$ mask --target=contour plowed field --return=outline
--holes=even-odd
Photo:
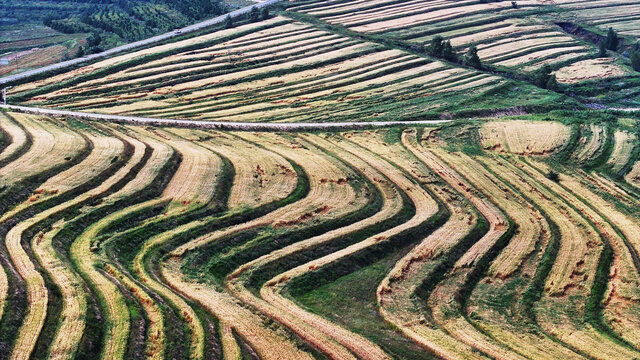
[[[582,127],[584,137],[573,135],[574,128],[555,123],[506,120],[440,127],[311,133],[224,132],[208,130],[122,126],[3,113],[0,122],[3,132],[0,169],[3,199],[0,217],[0,358],[203,359],[259,358],[264,359],[433,359],[630,359],[640,356],[639,217],[637,211],[637,145],[633,134],[600,126]]]

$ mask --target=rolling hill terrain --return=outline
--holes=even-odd
[[[24,77],[5,78],[12,107],[0,107],[0,359],[640,359],[640,129],[638,68],[634,70],[640,32],[639,2],[615,0],[580,1],[312,0],[284,2],[225,18],[225,22],[164,38]]]

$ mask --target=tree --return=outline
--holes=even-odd
[[[558,182],[559,180],[559,174],[553,171],[551,171],[547,174],[547,178],[555,182]]]
[[[442,53],[442,57],[448,60],[455,60],[456,56],[450,41],[448,40],[444,43]]]
[[[262,20],[267,20],[270,16],[268,7],[263,7],[261,11],[261,14]]]
[[[482,68],[482,64],[480,59],[478,55],[478,51],[475,45],[472,45],[468,50],[465,55],[464,58],[464,64],[475,68],[480,69]]]
[[[258,9],[254,6],[255,7],[252,7],[250,12],[249,15],[249,20],[252,22],[258,22],[260,19],[260,13]]]
[[[556,76],[555,74],[550,74],[545,85],[545,88],[549,90],[555,91],[557,89],[558,85],[557,81]]]
[[[516,1],[511,1],[512,8],[517,9],[518,7],[518,5]]]
[[[609,50],[616,51],[618,47],[619,43],[619,39],[617,34],[614,29],[610,27],[608,31],[607,36],[605,41],[606,47]]]
[[[231,16],[227,15],[225,19],[224,26],[224,27],[228,29],[233,27],[233,18],[232,20]]]
[[[443,41],[443,37],[439,35],[436,35],[431,41],[429,48],[429,52],[432,56],[441,57],[443,53],[444,45]]]
[[[606,43],[603,39],[599,44],[599,57],[605,57],[607,56],[607,52]]]

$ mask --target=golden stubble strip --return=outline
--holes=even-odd
[[[445,280],[436,286],[428,302],[432,309],[432,314],[436,322],[451,335],[470,346],[480,350],[492,357],[499,359],[524,359],[524,358],[478,330],[460,314],[456,316],[445,315],[445,312],[452,306],[442,301],[452,292],[458,292],[478,260],[488,252],[491,248],[506,232],[509,225],[506,216],[484,195],[459,174],[454,165],[445,163],[434,151],[430,151],[417,143],[415,131],[411,132],[404,131],[402,138],[403,144],[410,150],[433,171],[439,175],[443,180],[459,193],[463,195],[489,223],[489,229],[455,264],[452,271]]]
[[[255,349],[261,359],[271,360],[288,359],[314,359],[310,354],[301,350],[287,338],[278,332],[268,327],[263,317],[238,303],[238,299],[207,284],[193,282],[185,280],[180,270],[180,261],[176,257],[163,262],[161,269],[162,276],[176,292],[199,303],[220,320],[222,331],[222,342],[224,359],[237,360],[240,352],[237,343],[233,337],[234,331]]]
[[[12,120],[2,113],[0,113],[0,127],[11,136],[11,142],[0,154],[0,161],[1,161],[11,156],[27,142],[27,133]],[[1,319],[4,309],[5,301],[8,291],[8,280],[4,269],[0,265],[0,317]]]
[[[84,316],[87,310],[87,295],[84,289],[84,285],[80,276],[70,269],[58,256],[52,242],[53,238],[58,234],[64,224],[63,220],[53,225],[51,230],[46,233],[39,233],[33,243],[33,250],[42,266],[49,274],[55,284],[59,287],[63,302],[63,308],[60,316],[61,320],[56,332],[54,339],[50,345],[49,352],[50,359],[60,360],[65,359],[71,359],[77,348],[85,328]]]
[[[114,200],[127,196],[149,185],[158,174],[158,172],[173,154],[175,148],[179,149],[182,156],[182,161],[174,176],[159,198],[134,205],[113,213],[93,224],[74,242],[71,249],[72,255],[81,271],[97,289],[106,305],[108,324],[105,346],[102,355],[102,359],[123,358],[130,325],[129,314],[124,299],[117,286],[102,273],[96,269],[95,265],[103,261],[100,254],[96,253],[98,246],[92,242],[102,230],[118,219],[146,208],[168,202],[173,202],[171,208],[165,215],[181,213],[193,207],[209,202],[214,192],[216,177],[220,168],[220,160],[218,156],[205,149],[160,129],[144,129],[136,127],[127,127],[128,134],[140,138],[154,148],[154,155],[134,180],[113,196]],[[136,285],[137,297],[146,303],[145,311],[155,319],[153,333],[157,334],[148,345],[148,354],[161,355],[164,346],[162,337],[158,331],[162,328],[161,316],[156,304],[150,301],[149,295]],[[111,272],[127,286],[135,285],[132,281],[123,277],[110,265]]]
[[[0,318],[1,318],[3,314],[6,301],[6,299],[8,291],[8,281],[6,273],[3,266],[0,266]]]
[[[194,207],[188,203],[195,198],[196,206],[210,201],[216,186],[220,186],[218,182],[222,168],[222,160],[214,153],[180,136],[193,137],[192,130],[186,130],[181,134],[176,134],[170,130],[156,131],[152,135],[164,138],[171,145],[180,149],[183,159],[180,167],[164,193],[163,198],[169,200],[178,201],[179,205],[174,205],[172,209],[163,216],[167,217],[171,213],[178,213]],[[133,260],[133,269],[144,285],[162,296],[174,305],[191,330],[191,346],[190,350],[192,358],[202,358],[204,350],[204,330],[194,310],[180,297],[147,272],[144,262],[145,256],[154,248],[172,239],[174,235],[200,225],[203,220],[198,220],[160,234],[146,240]],[[162,358],[164,351],[164,324],[162,315],[158,306],[143,288],[130,279],[124,274],[112,267],[110,273],[118,278],[128,287],[134,289],[133,293],[137,296],[151,320],[150,341],[147,345],[147,356]],[[173,181],[186,181],[187,178],[189,183],[183,185],[197,191],[193,193],[171,190]],[[206,188],[201,188],[201,184],[211,184]],[[173,197],[177,193],[181,197]]]
[[[625,176],[625,180],[630,184],[640,189],[640,161],[637,161],[633,166],[630,172]]]
[[[98,270],[95,266],[102,262],[98,249],[100,245],[93,243],[102,230],[120,218],[152,206],[164,203],[169,200],[165,198],[160,198],[130,206],[109,215],[90,225],[72,244],[70,250],[72,260],[80,273],[96,291],[106,307],[105,322],[107,326],[104,345],[101,355],[101,359],[118,359],[123,358],[126,347],[130,324],[129,311],[123,297],[118,288],[104,273]],[[138,128],[123,128],[121,131],[129,136],[134,137],[147,144],[153,149],[153,153],[136,177],[120,190],[104,200],[105,205],[130,196],[150,185],[174,153],[173,148],[165,143],[151,136],[145,136],[135,131]]]
[[[47,209],[26,220],[19,223],[10,229],[6,236],[6,246],[19,274],[25,281],[29,307],[18,334],[12,353],[12,359],[26,359],[31,355],[45,320],[47,312],[48,294],[44,280],[22,247],[21,242],[24,232],[40,222],[45,220],[87,200],[100,195],[128,173],[128,169],[123,167],[115,174],[96,187],[68,201]],[[93,150],[104,156],[101,147],[109,149],[111,154],[121,155],[124,148],[122,140],[118,140],[120,146],[114,146],[109,136],[105,135],[101,138],[93,135],[89,137],[94,145]],[[85,173],[83,178],[85,182],[93,177],[87,176],[85,167],[90,168],[95,166],[95,159],[89,155],[85,160],[67,171],[72,174],[76,172]],[[59,186],[65,181],[64,177],[55,176],[48,185]],[[40,237],[35,237],[32,241],[32,247],[37,247]],[[110,162],[100,163],[106,168]],[[100,173],[100,167],[97,172],[91,175],[95,176]],[[76,187],[83,183],[77,183]]]
[[[88,140],[92,145],[92,149],[89,155],[78,164],[68,169],[53,176],[38,187],[29,198],[29,199],[13,208],[1,217],[5,219],[28,207],[38,204],[74,189],[91,179],[110,167],[114,161],[123,155],[125,145],[121,139],[111,134],[101,134],[85,131],[84,134]],[[63,153],[61,156],[66,157]]]
[[[226,157],[233,165],[235,174],[229,197],[228,208],[233,209],[247,207],[255,207],[285,198],[294,190],[297,183],[297,178],[294,170],[286,159],[280,155],[257,146],[234,136],[229,133],[213,131],[195,130],[173,129],[172,132]]]
[[[638,305],[640,298],[638,270],[634,265],[632,257],[626,245],[625,240],[637,251],[640,247],[640,226],[637,221],[617,210],[614,204],[603,199],[588,188],[581,177],[562,174],[560,178],[560,184],[550,184],[557,193],[574,206],[586,217],[592,221],[598,230],[610,243],[614,253],[614,259],[611,270],[606,298],[604,305],[604,315],[609,321],[609,325],[628,341],[636,346],[640,345],[640,324],[636,319],[635,314],[640,310]],[[543,172],[551,170],[544,163],[531,161],[531,165]],[[540,176],[533,167],[527,167],[528,172]]]
[[[15,184],[28,177],[48,170],[64,163],[78,154],[85,148],[86,144],[85,140],[78,134],[60,125],[60,123],[36,116],[17,113],[11,113],[11,116],[23,125],[28,132],[33,136],[33,143],[29,150],[19,158],[0,169],[0,187]]]
[[[103,86],[111,87],[119,85],[130,84],[160,77],[154,73],[161,72],[168,75],[176,75],[182,72],[188,72],[205,69],[214,69],[228,62],[233,58],[242,61],[249,55],[252,60],[275,54],[281,55],[279,47],[292,46],[289,42],[300,41],[312,41],[312,39],[305,40],[308,37],[322,35],[335,38],[337,36],[326,32],[320,31],[303,32],[295,31],[306,29],[301,24],[291,23],[276,28],[289,28],[294,34],[268,41],[230,48],[234,41],[218,44],[208,48],[198,50],[198,52],[183,52],[137,66],[128,68],[113,74],[104,79],[92,80],[55,94],[60,94],[75,89],[97,89]],[[134,75],[138,78],[131,80],[123,79]],[[121,78],[124,80],[118,82],[114,81]],[[202,57],[210,57],[204,61]],[[101,85],[106,79],[108,83]],[[319,41],[323,38],[313,39]],[[246,52],[251,52],[247,56]]]
[[[414,294],[431,270],[429,265],[467,234],[475,222],[475,215],[468,207],[468,203],[455,195],[450,187],[441,181],[436,181],[434,174],[401,146],[385,144],[377,134],[369,134],[365,133],[353,135],[354,140],[393,161],[407,171],[421,183],[428,187],[450,211],[450,218],[445,224],[426,237],[406,255],[398,261],[378,286],[376,294],[380,314],[386,321],[395,326],[406,336],[425,348],[446,359],[461,358],[469,358],[473,352],[472,348],[451,336],[445,331],[429,323],[423,315],[421,301],[414,298]]]
[[[413,14],[409,11],[406,16],[401,18],[389,19],[384,18],[384,12],[371,13],[369,19],[381,19],[377,21],[361,25],[355,25],[363,19],[358,19],[354,21],[344,18],[337,20],[336,22],[348,27],[353,31],[371,33],[376,33],[414,26],[420,25],[429,22],[440,21],[467,14],[472,15],[477,12],[484,11],[495,11],[507,8],[506,4],[488,4],[473,4],[466,6],[435,10],[430,12],[419,14]],[[530,1],[525,1],[522,3],[533,3]]]
[[[117,268],[109,264],[105,264],[105,270],[109,275],[115,279],[131,293],[139,302],[146,315],[147,325],[147,335],[145,351],[145,358],[152,360],[159,360],[164,358],[165,340],[165,329],[163,316],[160,308],[153,299],[143,288]]]
[[[219,59],[214,62],[210,61],[201,63],[197,66],[185,68],[188,63],[174,69],[168,68],[151,69],[155,71],[143,77],[138,78],[113,82],[91,86],[91,83],[84,84],[75,90],[71,89],[60,90],[50,95],[53,96],[59,96],[70,92],[88,90],[107,90],[115,87],[132,86],[141,83],[160,80],[181,75],[187,76],[192,73],[200,71],[207,71],[214,72],[219,69],[223,73],[225,64],[226,66],[249,61],[259,62],[271,60],[275,55],[284,57],[294,55],[299,51],[312,51],[319,48],[329,46],[335,46],[346,42],[347,38],[342,38],[334,35],[318,32],[318,34],[325,34],[322,38],[297,41],[297,47],[291,48],[291,44],[270,47],[266,44],[257,45],[267,47],[264,53],[258,52],[249,54],[247,57],[243,56],[242,49],[233,49],[233,52],[226,52],[218,53]],[[154,73],[156,71],[161,71],[161,73]],[[181,60],[181,56],[176,59]],[[125,76],[128,74],[121,74]]]
[[[605,143],[607,134],[606,133],[606,128],[600,125],[590,124],[590,129],[591,135],[588,141],[584,137],[580,139],[581,143],[587,142],[585,144],[577,154],[575,154],[575,158],[579,161],[587,161],[595,156]]]
[[[636,137],[635,135],[625,131],[618,130],[614,133],[615,145],[612,153],[607,163],[607,165],[611,166],[612,171],[616,173],[620,172],[629,161],[633,150],[637,143]]]
[[[28,152],[18,159],[10,163],[0,170],[0,183],[13,184],[29,176],[51,168],[61,163],[66,156],[73,156],[80,152],[86,144],[82,137],[68,130],[48,122],[38,123],[35,117],[18,114],[11,115],[34,135],[34,143]],[[5,240],[9,254],[20,276],[24,278],[26,282],[29,302],[28,312],[18,338],[20,349],[12,354],[13,358],[28,357],[32,350],[43,322],[46,311],[47,294],[43,279],[20,244],[22,230],[29,227],[31,223],[27,221],[19,224],[10,230]],[[5,272],[1,270],[0,279],[0,302],[3,308],[7,293],[7,280]],[[0,221],[5,221],[10,217],[5,213]],[[40,305],[44,305],[44,311]]]
[[[349,209],[344,207],[355,198],[355,194],[351,186],[346,183],[338,184],[339,180],[348,178],[350,171],[337,161],[329,156],[316,151],[304,148],[294,140],[281,136],[268,133],[235,133],[239,137],[257,143],[269,150],[293,161],[303,167],[309,178],[310,192],[305,198],[276,210],[266,215],[242,224],[219,230],[185,243],[171,252],[171,256],[180,257],[187,252],[229,235],[256,227],[282,225],[287,222],[298,220],[303,214],[321,209],[328,209],[331,216],[337,216],[341,213],[346,213]]]
[[[52,244],[52,239],[65,223],[60,222],[52,227],[52,231],[38,236],[34,242],[32,247],[41,264],[61,290],[63,301],[63,306],[60,323],[50,347],[50,355],[52,359],[71,359],[79,344],[86,324],[84,318],[87,307],[87,295],[84,290],[82,280],[79,275],[70,269],[66,263],[61,260]],[[142,161],[146,147],[141,141],[119,134],[132,144],[134,151],[129,162],[110,179],[98,188],[90,192],[94,195],[97,191],[107,189],[125,176],[131,169]]]
[[[314,145],[328,150],[335,154],[339,154],[340,159],[348,163],[371,181],[384,196],[384,202],[380,211],[371,217],[341,228],[296,243],[272,252],[246,264],[237,269],[228,276],[227,288],[237,297],[243,301],[255,307],[288,327],[302,338],[332,358],[338,358],[342,359],[353,358],[353,354],[341,346],[346,346],[356,355],[362,357],[371,357],[371,351],[366,352],[362,349],[377,347],[365,339],[323,319],[319,322],[317,317],[308,317],[306,312],[301,319],[297,313],[291,313],[288,309],[284,311],[278,305],[278,294],[274,294],[270,286],[264,286],[261,290],[262,299],[252,294],[246,287],[247,275],[274,261],[303,251],[308,248],[332,241],[362,228],[373,225],[385,220],[401,211],[403,203],[398,190],[394,185],[384,180],[382,174],[367,163],[351,153],[343,150],[319,136],[313,135],[299,135]],[[268,299],[276,298],[275,307]],[[376,349],[377,355],[382,355],[380,351]]]
[[[361,358],[373,359],[389,357],[376,346],[372,346],[357,336],[339,327],[327,320],[317,315],[309,313],[281,294],[285,286],[293,279],[306,273],[342,259],[361,250],[374,245],[410,228],[417,226],[437,212],[438,208],[437,204],[426,191],[421,188],[417,181],[399,170],[381,156],[377,156],[365,148],[370,148],[369,144],[364,144],[360,147],[349,141],[329,139],[339,154],[349,153],[367,163],[391,182],[393,186],[403,189],[416,208],[416,213],[409,221],[340,250],[287,271],[269,280],[261,290],[261,297],[281,310],[307,322],[348,347]],[[384,154],[377,151],[376,154]]]
[[[567,206],[557,194],[542,187],[541,182],[549,187],[551,181],[540,175],[533,177],[521,168],[527,167],[514,157],[503,158],[483,157],[482,161],[518,190],[530,194],[532,199],[558,224],[560,235],[560,247],[555,263],[547,280],[542,298],[536,303],[536,313],[539,325],[549,334],[590,356],[601,359],[637,358],[637,353],[612,341],[590,325],[577,320],[584,318],[584,308],[577,304],[586,302],[590,293],[602,245],[599,235],[575,210]],[[606,345],[593,348],[594,343]]]
[[[5,149],[0,152],[0,162],[4,161],[4,160],[13,155],[26,144],[28,136],[24,129],[19,126],[5,114],[0,113],[0,126],[11,138],[11,142]]]
[[[196,206],[204,205],[210,202],[215,192],[221,161],[219,156],[206,148],[185,139],[164,129],[152,128],[128,127],[143,138],[149,138],[178,150],[182,157],[180,166],[161,195],[164,200],[170,200],[174,203],[170,210],[174,212],[184,211],[189,205]]]
[[[286,197],[295,188],[296,178],[295,173],[286,160],[277,154],[264,150],[244,141],[219,132],[174,129],[170,132],[230,158],[235,170],[234,183],[231,198],[239,196],[241,201],[251,201],[252,194],[258,192],[266,187],[266,192],[256,199],[261,203],[249,204],[254,206]],[[204,349],[204,330],[192,308],[179,296],[148,273],[145,267],[144,258],[148,251],[179,234],[201,225],[204,220],[199,220],[184,225],[158,235],[146,241],[134,259],[133,264],[134,270],[144,284],[163,296],[181,311],[181,315],[191,329],[192,335],[192,342],[191,353],[193,358],[202,358]],[[257,185],[253,184],[257,170],[259,175],[268,177],[267,172],[278,172],[267,180],[259,177]],[[233,209],[239,206],[230,202],[229,206]],[[266,181],[270,182],[264,187],[259,187]],[[242,206],[248,206],[247,203],[241,203]]]
[[[231,324],[236,332],[242,337],[262,356],[271,358],[277,355],[269,341],[264,341],[280,335],[273,334],[271,329],[265,328],[259,315],[245,308],[239,308],[236,298],[209,285],[195,283],[185,280],[178,271],[180,262],[178,258],[185,252],[241,231],[261,226],[297,226],[302,214],[315,213],[318,219],[305,220],[301,223],[304,227],[306,222],[315,221],[343,216],[364,204],[366,199],[357,197],[352,187],[347,184],[347,179],[354,177],[350,169],[336,160],[318,150],[290,138],[271,134],[261,134],[237,133],[238,136],[253,142],[258,142],[267,149],[304,166],[304,171],[309,175],[310,191],[307,197],[295,203],[286,206],[264,216],[246,223],[219,230],[192,241],[172,251],[173,258],[163,265],[163,274],[166,280],[174,289],[199,302],[211,311],[224,323]],[[292,351],[289,340],[281,340],[286,346],[284,351]],[[324,209],[316,214],[317,209]],[[256,336],[257,332],[263,335]]]
[[[179,214],[208,203],[212,199],[222,166],[222,160],[214,153],[166,130],[158,129],[136,129],[140,134],[144,134],[146,139],[152,139],[163,142],[172,147],[179,149],[182,156],[182,160],[178,169],[159,199],[149,201],[132,207],[133,211],[143,206],[152,206],[160,202],[172,201],[172,205],[162,216],[167,217],[173,214]],[[110,275],[115,278],[131,291],[139,300],[150,321],[149,330],[149,337],[146,349],[146,355],[150,358],[162,358],[165,346],[164,320],[160,308],[144,288],[115,267],[108,265],[107,270]],[[192,353],[197,357],[202,354],[204,337],[202,326],[199,322],[195,313],[184,301],[151,278],[143,269],[142,258],[152,248],[170,237],[156,237],[144,243],[143,250],[136,258],[138,265],[133,267],[142,278],[144,283],[164,295],[182,311],[181,316],[186,319],[193,333]]]
[[[518,227],[512,239],[494,261],[488,271],[486,279],[488,283],[501,283],[501,279],[505,279],[521,268],[522,263],[535,251],[536,243],[540,241],[547,242],[549,237],[549,227],[542,215],[525,200],[498,180],[474,159],[462,153],[451,153],[437,149],[433,149],[439,156],[452,165],[488,197],[493,203],[499,203],[504,210],[512,219]],[[481,317],[472,321],[495,340],[528,358],[543,359],[556,359],[560,358],[575,359],[583,358],[571,350],[553,341],[547,337],[531,333],[527,328],[518,327],[517,322],[510,324],[505,317],[497,316],[493,308],[487,308],[485,314],[491,314],[490,318]]]
[[[41,80],[26,83],[15,88],[14,92],[22,92],[44,86],[62,82],[77,76],[88,74],[114,65],[119,64],[155,53],[157,53],[188,46],[207,41],[225,37],[234,33],[243,31],[269,24],[276,23],[287,20],[279,15],[273,18],[259,23],[255,23],[239,26],[235,28],[216,31],[203,35],[175,42],[170,42],[166,44],[131,52],[110,58],[54,76]]]

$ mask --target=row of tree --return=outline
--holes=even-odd
[[[257,7],[252,7],[251,10],[247,16],[247,19],[251,22],[257,22],[262,20],[266,20],[270,17],[270,13],[268,7],[263,7],[260,11]],[[234,27],[233,17],[232,19],[228,14],[224,23],[224,28],[230,28]]]
[[[470,46],[465,54],[461,57],[455,52],[449,39],[445,41],[443,37],[438,35],[433,38],[428,46],[423,50],[430,55],[447,60],[455,63],[459,63],[479,69],[482,69],[483,65],[478,55],[477,49],[474,45]],[[550,65],[546,64],[532,74],[532,81],[539,87],[546,89],[553,90],[557,89],[558,85],[557,80]],[[600,57],[606,56],[607,50],[616,51],[622,42],[617,33],[613,28],[609,28],[607,36],[599,42]],[[629,53],[631,64],[634,70],[640,71],[640,40],[631,49]]]
[[[462,64],[473,67],[477,69],[482,69],[482,63],[478,55],[478,52],[476,47],[472,45],[461,58],[454,50],[449,40],[444,41],[443,37],[438,35],[433,38],[429,46],[424,51],[432,56],[445,59],[449,61]]]

